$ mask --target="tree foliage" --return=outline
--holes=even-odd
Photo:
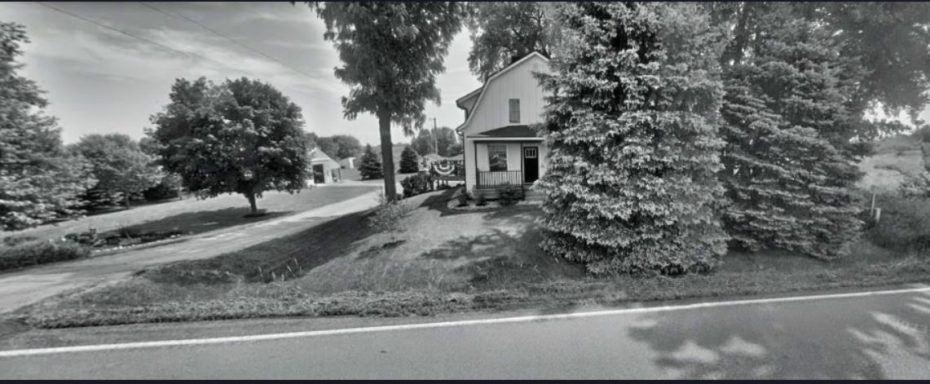
[[[358,168],[359,172],[363,179],[367,180],[372,179],[378,179],[384,177],[383,174],[382,166],[376,154],[370,145],[366,145]]]
[[[128,136],[123,134],[93,134],[82,137],[78,143],[70,147],[90,162],[97,182],[93,188],[105,196],[112,196],[113,200],[122,201],[128,206],[132,197],[158,184],[164,176],[154,163],[156,159],[142,151],[139,145]]]
[[[88,165],[82,157],[71,155],[64,150],[56,120],[42,112],[48,104],[35,82],[16,73],[24,66],[16,60],[22,53],[19,45],[29,42],[24,27],[18,24],[0,22],[0,228],[7,230],[20,229],[71,216],[77,212],[73,209],[79,202],[77,196],[95,182],[89,171]]]
[[[411,173],[419,171],[418,162],[418,156],[416,152],[410,146],[406,146],[401,154],[400,165],[400,173]]]
[[[483,82],[494,73],[532,52],[537,51],[548,57],[552,49],[553,38],[550,19],[553,4],[542,2],[481,2],[470,4],[470,15],[468,24],[471,34],[472,45],[468,58],[469,66],[472,72]]]
[[[454,156],[461,153],[461,148],[458,142],[458,136],[453,129],[446,127],[439,127],[431,129],[421,129],[418,134],[412,141],[413,148],[419,155],[434,154],[445,157]]]
[[[726,122],[723,131],[727,144],[723,159],[726,169],[722,176],[730,203],[724,216],[724,221],[735,245],[749,250],[784,249],[821,258],[830,258],[843,255],[851,242],[857,238],[861,223],[857,217],[859,210],[850,192],[859,175],[854,164],[856,152],[850,140],[856,129],[858,111],[848,97],[856,92],[858,74],[852,69],[858,65],[842,54],[843,41],[833,36],[832,32],[803,16],[804,9],[789,3],[753,4],[748,28],[765,31],[764,38],[756,37],[743,42],[741,57],[728,65],[726,75],[727,93],[722,112]]]
[[[335,159],[342,159],[350,157],[358,157],[361,153],[362,147],[358,139],[350,135],[333,135],[335,136],[323,137],[317,137],[315,140],[316,146],[320,148],[327,155]]]
[[[597,274],[650,271],[672,274],[713,268],[726,249],[726,238],[714,213],[723,191],[715,174],[721,167],[718,154],[723,143],[717,136],[722,88],[719,76],[719,37],[709,26],[707,16],[694,4],[626,3],[582,3],[560,6],[558,17],[563,23],[564,44],[558,46],[551,64],[555,74],[544,77],[544,84],[552,93],[546,124],[550,148],[549,167],[540,184],[547,197],[543,207],[547,238],[542,245],[546,251],[585,264],[590,272]]]
[[[345,116],[352,120],[360,113],[370,113],[378,117],[386,196],[393,200],[396,196],[391,136],[391,123],[399,124],[410,135],[414,128],[422,126],[424,119],[423,111],[427,100],[440,103],[440,96],[435,84],[436,75],[444,71],[443,61],[453,37],[460,30],[464,7],[460,2],[401,2],[389,3],[329,2],[312,4],[326,25],[325,39],[333,41],[343,64],[335,70],[335,76],[351,87],[349,95],[342,98]]]
[[[189,189],[202,197],[210,197],[225,193],[242,193],[249,201],[253,214],[258,210],[254,200],[268,190],[296,192],[304,187],[307,165],[306,138],[302,130],[303,122],[300,109],[285,96],[269,84],[245,78],[227,81],[220,85],[215,85],[204,78],[192,82],[179,78],[172,87],[170,102],[163,111],[151,117],[156,129],[146,131],[158,144],[159,162],[166,170],[177,173]]]

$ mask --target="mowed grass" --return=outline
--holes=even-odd
[[[543,253],[537,245],[542,234],[535,221],[541,214],[537,206],[522,204],[510,207],[465,211],[449,208],[452,190],[416,196],[405,201],[414,208],[402,221],[402,233],[376,233],[367,227],[368,212],[345,216],[300,233],[212,259],[179,263],[143,272],[129,280],[79,293],[63,295],[23,309],[13,315],[17,320],[36,327],[67,327],[133,323],[289,316],[331,316],[335,315],[386,316],[430,315],[447,312],[525,309],[562,310],[581,305],[618,305],[634,302],[781,293],[806,290],[875,286],[930,281],[930,255],[895,253],[860,240],[851,255],[829,263],[786,253],[728,254],[720,268],[712,273],[676,277],[626,276],[598,279],[587,276],[581,267]]]
[[[21,231],[0,233],[0,237],[13,236],[29,236],[41,239],[57,239],[69,233],[84,232],[94,228],[99,233],[125,228],[129,228],[143,232],[157,232],[173,230],[179,230],[186,234],[194,234],[254,222],[261,221],[320,207],[377,190],[377,185],[371,186],[332,186],[308,188],[294,194],[283,192],[266,192],[258,202],[259,209],[264,210],[267,215],[256,217],[243,217],[250,212],[248,202],[243,196],[231,194],[207,199],[190,198],[142,206],[120,211],[84,217],[80,219],[42,226]]]

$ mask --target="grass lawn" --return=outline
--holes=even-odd
[[[562,310],[577,305],[618,305],[622,303],[704,297],[778,293],[816,289],[874,286],[930,281],[930,257],[913,254],[897,254],[863,241],[853,247],[855,253],[832,263],[780,253],[726,255],[723,265],[712,274],[677,277],[640,277],[590,278],[579,267],[543,253],[537,246],[541,233],[534,221],[541,214],[537,206],[527,204],[491,209],[462,211],[449,208],[451,190],[420,195],[404,200],[414,208],[401,222],[406,230],[400,234],[376,233],[366,226],[368,212],[345,216],[307,231],[208,260],[183,262],[145,271],[128,280],[46,300],[13,314],[18,320],[35,327],[65,327],[132,323],[288,316],[327,316],[334,315],[389,316],[428,315],[447,312],[526,309]]]
[[[283,192],[266,192],[258,202],[259,209],[265,210],[267,215],[249,218],[244,217],[249,211],[247,200],[240,195],[223,195],[213,198],[201,200],[192,198],[142,206],[120,211],[84,217],[80,219],[42,226],[21,231],[0,233],[0,237],[13,236],[30,236],[42,239],[52,239],[59,238],[69,233],[84,232],[94,228],[100,233],[124,228],[129,228],[144,232],[178,230],[186,234],[194,234],[252,222],[260,221],[308,210],[351,198],[376,190],[377,186],[329,186],[306,189],[294,195]]]

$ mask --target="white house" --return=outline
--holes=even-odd
[[[547,148],[543,138],[533,129],[534,125],[542,123],[545,104],[543,87],[533,73],[549,73],[549,60],[538,52],[534,52],[516,61],[489,77],[482,87],[456,100],[457,106],[465,111],[465,121],[455,130],[463,138],[466,191],[471,192],[476,191],[480,193],[493,192],[504,185],[531,186],[547,169]]]

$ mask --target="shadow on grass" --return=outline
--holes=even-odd
[[[152,281],[171,283],[197,282],[201,273],[204,277],[217,278],[213,282],[222,283],[234,282],[241,279],[247,282],[268,282],[299,277],[316,267],[336,258],[352,253],[358,242],[374,234],[373,230],[367,225],[367,218],[371,212],[358,212],[323,222],[304,231],[272,240],[238,251],[207,259],[179,262],[146,272],[145,276]]]
[[[776,312],[761,310],[757,307],[724,308],[696,313],[683,312],[679,315],[657,314],[644,316],[640,325],[629,331],[631,338],[647,343],[655,353],[654,363],[660,367],[678,372],[682,379],[747,379],[768,378],[791,379],[883,379],[891,377],[925,376],[930,365],[930,294],[922,291],[898,300],[891,298],[885,300],[873,299],[868,302],[868,311],[844,301],[838,300],[785,305]],[[924,367],[924,372],[907,371],[904,367]]]
[[[259,222],[293,214],[295,211],[284,211],[268,212],[258,217],[247,217],[251,211],[247,208],[229,208],[210,211],[189,212],[135,225],[124,227],[125,230],[143,232],[163,232],[177,230],[187,235],[196,234],[243,224]]]

